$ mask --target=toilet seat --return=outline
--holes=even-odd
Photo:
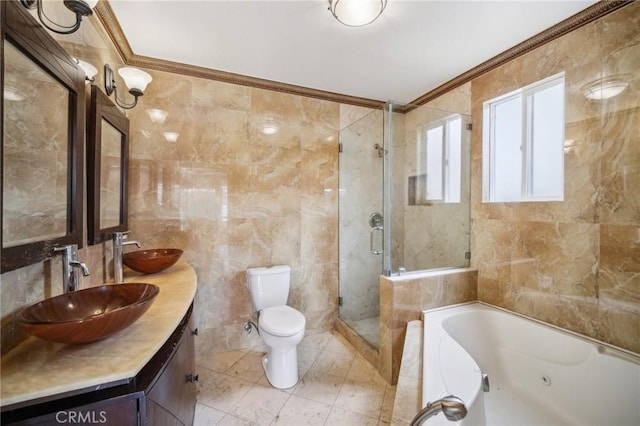
[[[293,308],[285,305],[267,308],[262,310],[259,319],[259,326],[266,332],[275,336],[285,337],[286,336],[292,336],[301,331],[304,330],[306,319],[300,312]]]

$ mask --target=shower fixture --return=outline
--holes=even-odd
[[[410,424],[412,426],[420,426],[429,418],[442,412],[448,421],[458,421],[464,418],[467,414],[467,410],[462,400],[454,395],[450,395],[433,402],[429,402],[414,418]]]
[[[372,212],[369,217],[369,224],[371,228],[370,233],[370,250],[371,254],[378,255],[383,254],[383,249],[378,250],[374,249],[374,233],[378,232],[382,233],[384,230],[383,221],[383,217],[381,213],[377,212]]]
[[[384,147],[377,143],[374,144],[374,149],[376,149],[378,153],[378,157],[382,158],[382,157],[388,153],[388,152]]]

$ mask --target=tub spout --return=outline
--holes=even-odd
[[[412,426],[418,426],[420,425],[429,418],[442,412],[449,421],[457,421],[462,419],[467,415],[467,410],[462,400],[460,398],[450,395],[433,402],[429,402],[414,418],[410,424]]]

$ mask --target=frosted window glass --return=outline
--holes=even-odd
[[[564,72],[557,74],[484,103],[483,163],[483,200],[493,202],[541,201],[559,201],[563,199],[564,177],[564,153],[563,149],[564,135]]]
[[[492,201],[505,202],[520,201],[522,190],[522,156],[521,152],[522,130],[522,98],[518,96],[494,105],[494,135],[492,147],[493,167],[492,175],[493,193]]]
[[[443,200],[443,125],[427,130],[427,141],[426,184],[426,200]]]
[[[530,132],[529,155],[527,160],[529,172],[527,190],[528,196],[537,197],[543,196],[550,197],[563,197],[563,151],[564,129],[564,85],[554,85],[529,95],[530,108]]]

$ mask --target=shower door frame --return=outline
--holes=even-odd
[[[385,145],[386,136],[385,109],[374,110],[340,131],[339,184],[340,191],[339,208],[339,318],[371,346],[377,349],[379,338],[378,320],[376,321],[375,336],[365,336],[355,324],[360,321],[379,317],[379,276],[383,275],[388,222],[385,215],[389,210],[384,204],[385,167],[387,167],[389,149]],[[374,189],[377,193],[376,201],[365,205],[355,206],[355,210],[361,210],[353,216],[346,208],[353,207],[353,203],[358,201],[348,192],[365,192],[352,188],[347,188],[351,182],[347,182],[346,167],[347,156],[356,154],[358,161],[368,159],[363,168],[367,172],[374,171],[371,181],[377,182]],[[371,215],[376,212],[382,213],[381,239],[377,234],[380,228],[376,223],[370,226],[369,221]],[[360,133],[354,131],[358,140],[350,141],[350,132],[358,126],[367,125]],[[355,250],[359,250],[357,256],[364,256],[366,260],[353,262],[351,254]],[[357,176],[363,187],[371,183],[366,179],[370,176]],[[376,138],[368,138],[365,131],[370,129]],[[363,304],[361,312],[356,312],[355,304]],[[375,275],[371,271],[367,265],[376,265]],[[359,275],[367,278],[361,280],[351,278]],[[380,170],[377,169],[376,159],[381,161]],[[371,260],[370,256],[381,256],[375,261]],[[369,270],[355,271],[358,266]],[[359,290],[349,286],[360,285]],[[347,200],[351,201],[352,205],[346,206]],[[349,230],[356,231],[349,237]],[[382,158],[377,157],[382,151]],[[350,171],[358,169],[353,166]],[[371,124],[363,120],[371,120]]]

